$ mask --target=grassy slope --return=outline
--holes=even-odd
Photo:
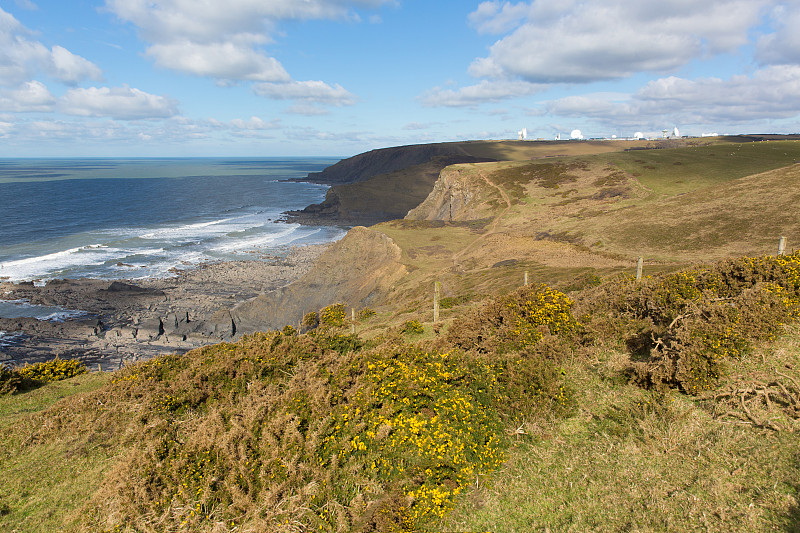
[[[461,306],[443,311],[445,325],[483,295],[504,292],[521,284],[523,272],[529,272],[531,281],[544,281],[566,289],[580,285],[590,273],[605,277],[635,269],[635,257],[647,250],[660,261],[648,264],[648,270],[675,268],[697,260],[734,254],[774,252],[778,235],[787,234],[791,245],[800,233],[791,206],[798,203],[791,186],[798,176],[794,161],[800,154],[798,142],[743,144],[570,156],[533,162],[470,165],[473,171],[488,178],[484,192],[486,217],[478,221],[432,222],[398,221],[376,225],[400,246],[409,273],[387,298],[391,305],[359,330],[368,337],[415,316],[430,322],[430,288],[434,279],[442,280],[446,296],[469,296]],[[677,393],[662,401],[619,379],[619,361],[624,357],[620,346],[569,363],[568,371],[577,381],[579,411],[566,420],[541,420],[524,428],[503,471],[465,496],[441,530],[544,531],[622,531],[702,530],[713,531],[800,531],[798,448],[796,437],[712,419],[702,405]],[[21,439],[43,420],[36,415],[61,397],[102,386],[108,375],[93,374],[0,400],[0,471],[0,529],[49,532],[61,524],[72,530],[74,514],[122,450],[106,447],[116,441],[73,428],[60,439],[24,444]],[[799,365],[800,334],[794,329],[776,343],[760,346],[757,356],[736,371],[743,376],[763,368]],[[594,197],[600,189],[621,192],[619,196]]]
[[[109,443],[90,441],[87,432],[66,434],[54,439],[39,441],[30,438],[38,425],[59,423],[55,420],[38,419],[39,414],[60,401],[70,401],[74,396],[96,390],[110,381],[112,373],[91,373],[48,385],[19,395],[0,397],[0,473],[0,531],[57,532],[61,526],[71,531],[77,527],[76,511],[82,507],[87,497],[95,491],[120,451],[109,447]]]
[[[410,273],[387,301],[409,301],[409,307],[423,307],[435,278],[442,282],[447,296],[506,291],[518,286],[527,270],[531,281],[568,284],[592,272],[602,277],[635,270],[637,257],[644,256],[647,271],[669,270],[695,262],[716,260],[733,255],[758,255],[776,252],[779,235],[789,236],[789,247],[800,238],[800,219],[791,215],[800,198],[796,185],[800,172],[800,141],[776,141],[760,143],[723,143],[698,146],[560,157],[523,162],[457,165],[460,171],[481,176],[487,180],[472,202],[484,206],[464,220],[387,222],[374,226],[399,244]]]
[[[602,353],[590,364],[574,363],[567,372],[576,374],[579,393],[577,414],[565,420],[541,424],[525,435],[518,435],[511,458],[502,472],[462,499],[457,509],[438,527],[443,531],[711,531],[715,532],[800,531],[800,450],[795,433],[776,433],[711,417],[701,401],[673,392],[664,399],[615,379],[614,369],[624,356],[615,350]],[[761,346],[752,357],[740,362],[730,381],[785,365],[797,368],[800,355],[800,330],[795,326],[775,343]]]

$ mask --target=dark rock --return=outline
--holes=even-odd
[[[148,340],[153,340],[164,334],[165,330],[162,322],[160,318],[155,317],[141,320],[138,326],[137,339],[141,341]]]
[[[109,292],[116,292],[139,293],[148,292],[148,289],[131,284],[119,281],[113,281],[106,290]]]

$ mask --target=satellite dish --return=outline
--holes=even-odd
[[[637,140],[641,140],[643,137],[644,139],[644,134],[642,132],[638,132],[638,131],[634,133],[634,139]]]
[[[574,131],[573,129],[570,135],[571,139],[583,139],[583,136],[580,130],[579,129],[575,129]]]

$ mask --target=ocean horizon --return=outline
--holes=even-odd
[[[132,279],[169,276],[174,268],[190,268],[208,261],[256,260],[281,253],[290,245],[327,243],[342,237],[346,229],[327,226],[305,226],[280,222],[281,213],[323,201],[328,186],[287,180],[303,178],[337,162],[339,158],[326,157],[246,158],[229,157],[183,158],[39,158],[0,159],[0,281],[43,281],[60,278]]]

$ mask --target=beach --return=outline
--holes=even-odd
[[[44,284],[0,282],[0,299],[16,301],[80,312],[64,319],[44,320],[28,317],[0,319],[0,362],[12,367],[59,357],[83,360],[90,370],[115,369],[128,362],[146,359],[162,353],[183,352],[196,347],[236,338],[236,332],[229,311],[235,305],[289,284],[309,271],[314,261],[330,244],[313,244],[276,249],[268,256],[262,254],[257,260],[211,261],[172,269],[169,276],[129,280],[90,279],[50,280]]]

